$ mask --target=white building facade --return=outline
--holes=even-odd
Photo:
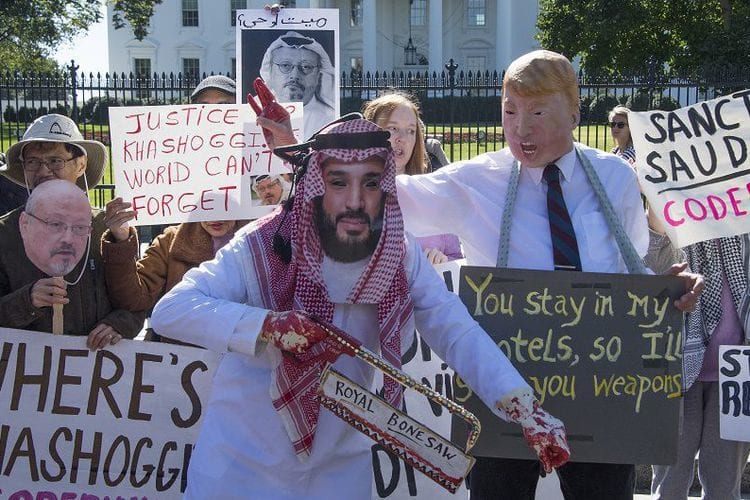
[[[516,0],[299,0],[282,2],[292,8],[339,8],[340,28],[341,68],[346,71],[354,69],[372,73],[376,71],[443,71],[447,62],[452,58],[460,71],[503,70],[515,57],[539,47],[535,39],[538,1]],[[109,72],[143,74],[170,74],[235,73],[235,38],[234,13],[242,8],[259,9],[269,2],[265,0],[166,0],[156,6],[147,37],[138,42],[129,27],[116,30],[109,24]],[[407,64],[405,50],[410,39],[416,50],[415,64]],[[108,17],[112,16],[112,6],[108,2]]]

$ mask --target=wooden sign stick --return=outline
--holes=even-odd
[[[55,335],[63,335],[63,304],[52,304],[53,311],[52,326],[52,333]]]

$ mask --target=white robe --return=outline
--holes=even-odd
[[[370,451],[371,441],[326,410],[322,408],[311,455],[303,462],[297,458],[280,419],[272,406],[269,394],[272,372],[279,362],[281,353],[274,347],[256,341],[268,310],[261,308],[260,289],[243,229],[214,259],[193,270],[158,303],[152,314],[152,326],[164,335],[203,346],[224,354],[216,374],[200,435],[191,459],[185,498],[334,499],[363,499],[371,496],[372,471]],[[410,237],[404,265],[415,309],[414,319],[419,330],[435,352],[457,370],[490,408],[512,389],[528,386],[506,358],[468,313],[456,295],[450,293],[419,250],[417,243]],[[379,352],[376,304],[341,304],[365,263],[343,264],[325,260],[322,267],[334,307],[333,323],[357,338],[372,350]],[[373,387],[373,370],[361,360],[343,356],[334,363],[334,368],[365,387]],[[410,345],[415,325],[411,321],[401,333],[404,350]]]

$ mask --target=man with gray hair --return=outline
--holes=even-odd
[[[265,53],[261,65],[260,74],[280,102],[303,102],[304,127],[303,136],[309,137],[335,118],[335,69],[325,48],[315,39],[290,30],[270,44]]]

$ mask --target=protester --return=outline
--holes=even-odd
[[[698,242],[683,248],[691,270],[704,275],[706,289],[699,299],[695,311],[687,315],[682,363],[683,383],[676,462],[671,465],[654,465],[651,491],[653,500],[685,499],[693,482],[696,457],[698,453],[698,475],[704,499],[739,500],[742,475],[750,453],[750,443],[721,439],[719,424],[720,411],[718,374],[719,346],[745,344],[750,340],[750,294],[748,288],[750,253],[750,233]],[[680,258],[680,251],[674,248],[660,225],[655,230],[661,240],[651,246],[660,254],[665,267]]]
[[[248,221],[224,221],[188,222],[166,228],[151,244],[139,261],[139,243],[137,234],[127,226],[135,217],[135,212],[131,210],[131,204],[118,197],[106,205],[106,218],[109,230],[102,235],[101,244],[108,290],[113,304],[131,311],[149,311],[163,295],[179,282],[187,271],[203,262],[213,258],[217,250],[231,239],[236,229]],[[235,104],[235,81],[219,74],[206,78],[198,84],[191,97],[192,102],[206,104]],[[145,340],[173,342],[149,328]]]
[[[268,175],[263,174],[254,178],[252,185],[253,190],[259,198],[262,205],[277,205],[283,200],[287,198],[291,187],[290,183],[286,180],[282,174]]]
[[[236,85],[234,80],[226,76],[220,75],[212,75],[203,79],[196,87],[191,94],[191,102],[195,104],[234,104],[236,101]]]
[[[325,48],[315,39],[293,31],[288,31],[271,43],[264,54],[261,64],[260,75],[280,102],[303,102],[303,127],[304,137],[308,137],[335,118],[335,103],[337,98],[335,84],[335,69]]]
[[[609,112],[608,119],[611,133],[616,145],[610,152],[624,159],[631,164],[635,163],[636,156],[630,131],[628,119],[629,108],[622,106],[617,106]]]
[[[393,149],[395,158],[397,175],[403,174],[412,175],[427,173],[429,166],[425,147],[424,132],[424,127],[419,118],[419,108],[416,102],[406,94],[396,91],[392,91],[364,104],[362,112],[365,118],[375,123],[390,133],[389,140]],[[460,242],[454,234],[446,233],[416,238],[428,259],[433,264],[438,264],[463,257]]]
[[[111,307],[107,294],[98,243],[89,247],[89,254],[73,270],[62,277],[49,275],[36,267],[26,254],[21,232],[23,206],[0,218],[0,326],[52,332],[52,303],[63,303],[65,334],[88,335],[87,346],[93,349],[115,343],[121,338],[133,338],[141,330],[143,316]],[[22,140],[11,146],[7,152],[7,165],[3,175],[33,193],[46,182],[58,179],[77,185],[85,196],[87,188],[96,186],[101,179],[107,159],[106,147],[98,141],[84,140],[74,122],[63,115],[49,114],[36,119],[25,132]],[[42,211],[28,210],[22,220],[26,228],[40,223],[53,233],[69,223],[57,219],[60,211],[41,202]],[[102,213],[94,212],[92,240],[97,242],[105,228]],[[71,245],[65,245],[64,252],[70,253]],[[61,188],[55,186],[52,196]],[[29,213],[41,219],[36,221]]]
[[[621,273],[629,272],[626,263],[636,269],[642,264],[639,258],[647,252],[649,235],[634,171],[618,158],[574,142],[572,134],[579,122],[579,93],[576,74],[570,62],[562,55],[543,49],[521,56],[510,64],[503,82],[503,130],[509,147],[420,176],[399,176],[397,185],[406,227],[417,235],[452,231],[460,237],[469,265],[551,270],[560,269]],[[470,477],[471,500],[494,499],[533,500],[540,471],[537,461],[479,457]],[[634,487],[634,466],[630,464],[569,463],[557,470],[565,499],[631,499]],[[548,194],[554,199],[553,184],[561,187],[574,234],[566,233],[567,248],[561,248],[562,237],[551,238],[550,230],[559,235],[559,222],[548,217]],[[704,284],[699,276],[683,273],[688,291],[674,305],[682,310],[691,309]],[[671,273],[682,271],[685,265],[672,268]]]
[[[521,424],[547,469],[560,466],[568,457],[563,425],[540,409],[530,388],[469,314],[456,295],[449,293],[410,237],[406,241],[394,185],[395,163],[386,134],[370,121],[356,119],[332,125],[315,138],[292,203],[237,234],[212,260],[191,271],[156,306],[151,320],[157,331],[222,353],[199,437],[191,459],[185,498],[228,498],[252,495],[258,498],[291,499],[370,498],[372,485],[371,441],[329,412],[321,411],[316,396],[319,372],[337,354],[320,323],[331,322],[398,367],[402,351],[409,346],[415,325],[442,359],[450,363],[498,415]],[[344,357],[333,362],[333,368],[365,387],[372,387],[374,373],[360,359]],[[393,405],[401,399],[397,384],[386,377],[382,396]]]

